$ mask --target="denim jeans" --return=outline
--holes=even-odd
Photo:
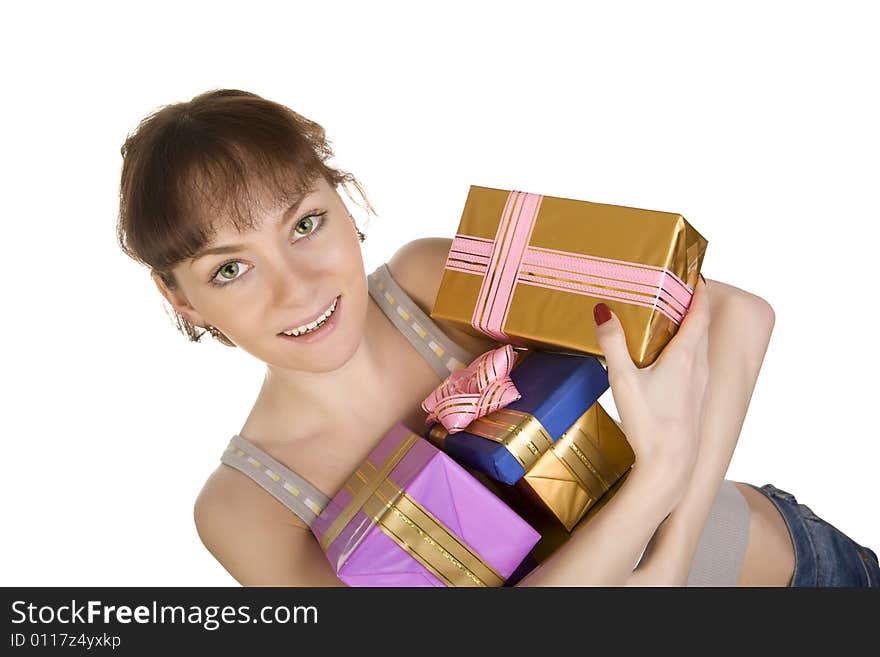
[[[880,587],[880,565],[874,551],[857,543],[832,525],[815,515],[809,507],[798,502],[793,495],[770,484],[759,487],[749,484],[753,488],[767,496],[780,512],[790,533],[795,553],[795,570],[789,586],[796,587]]]

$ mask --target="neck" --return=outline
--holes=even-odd
[[[355,422],[364,409],[380,407],[385,393],[382,384],[382,365],[386,360],[381,337],[383,324],[387,319],[378,305],[369,297],[363,336],[352,357],[342,366],[334,371],[318,373],[286,370],[269,366],[256,402],[241,432],[247,438],[264,444],[275,443],[291,444],[301,439],[315,436],[331,427],[338,418],[346,418],[347,423]]]

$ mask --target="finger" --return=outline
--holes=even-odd
[[[624,374],[637,369],[631,357],[627,346],[624,329],[615,313],[604,303],[599,303],[594,306],[595,333],[599,347],[603,353],[607,366],[609,374]]]
[[[703,279],[699,278],[689,305],[685,315],[674,337],[668,346],[672,350],[679,348],[693,349],[702,337],[707,335],[710,321],[710,302],[708,289]]]
[[[702,320],[708,320],[708,316],[710,311],[710,294],[709,289],[704,279],[700,276],[697,283],[689,305],[684,317],[699,318]]]

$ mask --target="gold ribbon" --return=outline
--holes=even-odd
[[[589,434],[576,424],[567,431],[553,448],[553,453],[566,467],[587,492],[596,500],[605,493],[620,476],[611,466],[593,442]]]
[[[388,477],[390,472],[420,437],[411,432],[397,449],[378,467],[367,459],[345,485],[352,495],[352,499],[321,540],[322,547],[332,528],[335,532],[327,543],[328,547],[358,511],[362,511],[384,533],[447,586],[499,587],[505,579],[437,518]]]
[[[320,539],[320,545],[325,552],[368,499],[419,438],[416,434],[409,432],[405,439],[396,447],[379,468],[374,467],[375,471],[372,478],[361,486],[350,502],[334,520]],[[356,472],[349,480],[346,486],[358,478]]]
[[[439,423],[435,423],[431,428],[426,438],[433,444],[440,449],[445,451],[445,442],[446,438],[449,434],[443,425]]]
[[[552,437],[535,416],[529,413],[508,408],[502,408],[477,419],[465,428],[464,432],[492,440],[500,444],[512,454],[527,472],[546,451],[552,447],[554,442]],[[436,425],[430,430],[428,438],[431,442],[442,449],[448,433],[442,425]]]

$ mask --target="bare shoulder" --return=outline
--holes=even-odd
[[[309,529],[303,521],[251,479],[232,467],[221,463],[206,480],[195,502],[194,515],[198,528],[200,519],[210,522],[222,513],[238,516],[246,516],[270,520],[304,529]]]
[[[388,262],[388,268],[393,278],[421,308],[426,313],[430,313],[438,292],[448,254],[452,243],[452,239],[431,237],[413,240],[400,247]]]
[[[448,254],[453,240],[446,238],[429,237],[417,239],[405,244],[397,250],[387,264],[392,276],[398,284],[426,314],[430,315],[439,290]],[[474,354],[479,354],[498,346],[497,342],[488,337],[474,337],[444,321],[434,319],[435,323],[455,342]]]
[[[206,481],[194,504],[194,519],[199,536],[206,548],[239,583],[246,586],[341,586],[318,543],[305,523],[252,480],[230,466],[221,463]]]

